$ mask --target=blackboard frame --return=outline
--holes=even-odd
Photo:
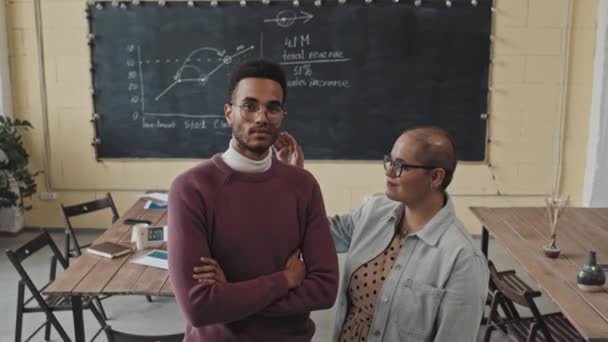
[[[107,133],[103,128],[104,120],[107,120],[106,113],[100,112],[98,104],[98,98],[103,97],[104,89],[99,87],[96,78],[99,74],[97,68],[98,64],[95,58],[95,50],[103,41],[103,35],[96,31],[94,26],[95,11],[98,4],[90,5],[88,9],[92,36],[91,43],[91,49],[93,65],[92,67],[95,93],[94,91],[95,114],[94,118],[95,128],[95,143],[94,143],[97,159],[160,159],[164,158],[179,159],[190,159],[207,158],[211,156],[210,154],[202,155],[143,155],[136,154],[126,155],[115,155],[108,153],[103,148]],[[481,146],[481,153],[477,152],[474,157],[465,157],[459,156],[460,161],[486,162],[487,156],[487,119],[489,88],[488,84],[489,80],[490,50],[490,41],[492,17],[491,11],[492,1],[479,1],[478,8],[486,9],[488,17],[486,30],[488,42],[487,66],[485,68],[485,82],[481,90],[484,94],[484,105],[480,108],[479,113],[480,119],[483,124],[481,129],[482,133],[477,141],[477,146]],[[378,160],[382,157],[380,153],[373,156],[368,155],[364,158],[350,157],[343,158],[335,155],[323,156],[320,158],[316,158],[319,154],[330,153],[326,151],[318,151],[315,153],[309,153],[305,150],[308,160],[332,160],[363,161]],[[158,6],[158,8],[165,7],[159,11],[165,11],[173,6],[187,6],[187,2],[169,2],[164,6],[160,6],[154,3],[143,3],[138,6]],[[420,8],[427,9],[441,10],[441,6],[445,6],[444,1],[435,1],[430,3],[426,0]],[[452,9],[447,10],[457,10],[466,6],[470,7],[473,6],[466,1],[453,1]],[[312,12],[312,8],[316,7],[312,3],[300,2],[302,4],[298,8]],[[415,0],[402,0],[400,6],[415,6]],[[387,139],[390,141],[390,146],[399,133],[393,131]],[[222,4],[216,8],[222,10],[230,6],[239,6],[236,2],[229,5]],[[373,6],[379,6],[384,3],[393,3],[389,1],[376,1]],[[112,9],[113,6],[108,3],[104,3],[105,10]],[[306,137],[304,137],[303,145],[306,150],[307,144]],[[286,125],[288,130],[293,132],[293,127]],[[221,149],[215,152],[223,151],[226,145],[221,145]],[[137,139],[133,140],[131,136],[130,145],[134,140],[137,144]],[[126,7],[123,11],[127,12],[131,9]],[[328,2],[324,2],[323,6],[328,6]],[[288,7],[290,2],[284,2]],[[125,7],[134,5],[128,3]],[[120,142],[126,147],[125,142]],[[290,89],[290,95],[294,93]],[[292,100],[288,98],[288,104]],[[294,134],[300,139],[300,135]],[[421,124],[428,124],[425,121]],[[458,141],[458,135],[455,136]],[[199,6],[198,2],[195,6]]]

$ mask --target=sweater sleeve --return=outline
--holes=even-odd
[[[291,291],[285,296],[264,309],[260,314],[266,316],[281,316],[303,314],[316,310],[326,309],[332,307],[337,295],[338,285],[338,262],[335,247],[329,229],[329,224],[326,214],[322,196],[318,183],[315,180],[307,211],[306,230],[301,246],[301,250],[306,267],[307,274],[301,285]]]
[[[217,323],[225,323],[239,320],[256,313],[287,294],[288,290],[287,280],[281,271],[245,281],[211,285],[199,283],[193,279],[193,268],[199,264],[201,256],[207,256],[212,258],[207,238],[207,223],[205,215],[205,202],[203,196],[193,183],[187,179],[187,175],[182,175],[175,180],[171,186],[169,194],[169,231],[168,238],[169,274],[177,302],[186,319],[195,327]]]

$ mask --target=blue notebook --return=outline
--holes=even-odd
[[[144,209],[149,210],[165,210],[168,208],[168,204],[166,203],[159,203],[151,201],[147,201],[147,202],[145,205]]]
[[[164,269],[168,269],[168,252],[161,250],[152,250],[144,255],[134,259],[129,262],[149,266]]]

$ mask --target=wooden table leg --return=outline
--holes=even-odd
[[[75,342],[85,342],[85,336],[83,316],[82,297],[80,296],[72,296],[72,307],[74,324],[75,336]]]
[[[488,249],[489,237],[489,233],[485,226],[483,226],[482,229],[481,244],[481,248],[482,252],[487,259],[488,257]]]

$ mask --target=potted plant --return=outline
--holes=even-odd
[[[0,211],[5,222],[0,222],[3,226],[7,224],[6,220],[14,222],[8,224],[13,225],[17,215],[31,209],[32,207],[24,204],[24,198],[31,197],[36,191],[36,184],[34,179],[40,172],[31,173],[28,169],[29,156],[23,145],[21,133],[33,127],[27,120],[12,119],[0,115]]]
[[[550,258],[558,258],[562,250],[556,245],[557,231],[557,223],[568,203],[569,198],[565,199],[566,200],[554,198],[545,198],[548,220],[549,218],[550,236],[550,241],[548,245],[543,246],[543,250],[545,255]]]

